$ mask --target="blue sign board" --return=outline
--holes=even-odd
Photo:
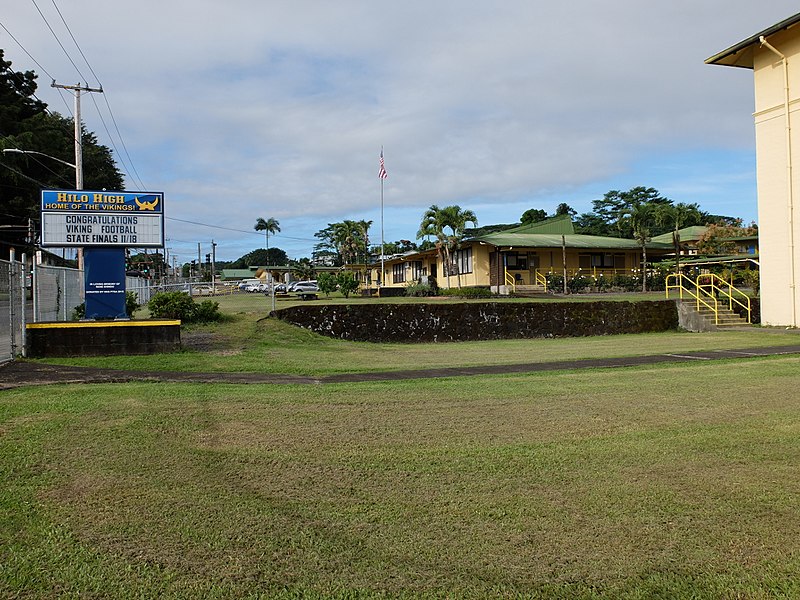
[[[41,199],[42,227],[41,246],[46,247],[86,247],[99,246],[159,248],[164,246],[164,194],[159,192],[43,190]]]
[[[103,319],[126,318],[126,295],[125,250],[121,248],[87,248],[84,253],[85,319]]]

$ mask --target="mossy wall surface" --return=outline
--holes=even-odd
[[[388,342],[432,342],[607,335],[613,334],[655,332],[677,329],[678,325],[677,309],[674,300],[645,302],[596,302],[504,303],[418,304],[331,305],[295,306],[272,313],[279,319],[330,337],[359,341]]]
[[[173,324],[155,324],[144,326],[124,326],[117,323],[106,327],[94,325],[81,327],[71,323],[52,323],[45,327],[29,327],[26,332],[27,356],[36,358],[141,354],[151,354],[176,351],[181,348],[179,322]]]

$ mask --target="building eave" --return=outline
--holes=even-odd
[[[789,29],[800,22],[800,12],[728,48],[705,60],[705,64],[728,66],[753,69],[755,51],[760,44],[760,37],[768,38],[781,31]]]

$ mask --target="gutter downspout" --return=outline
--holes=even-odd
[[[782,62],[784,79],[784,109],[786,138],[787,182],[789,229],[790,271],[790,285],[792,301],[792,316],[791,327],[797,328],[797,303],[795,257],[794,226],[794,196],[791,129],[790,106],[790,93],[788,63],[787,57],[766,41],[765,36],[760,36],[759,40],[762,47],[765,47],[779,57]]]

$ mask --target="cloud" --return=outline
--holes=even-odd
[[[708,180],[721,177],[714,152],[753,151],[752,81],[746,72],[703,65],[704,58],[786,17],[796,10],[790,0],[731,8],[722,1],[643,3],[639,0],[618,0],[610,4],[578,0],[563,3],[430,1],[394,3],[300,1],[162,2],[112,3],[90,0],[62,11],[105,88],[142,183],[167,193],[168,215],[248,231],[258,216],[279,218],[284,235],[295,229],[294,252],[309,254],[314,231],[342,218],[374,218],[378,193],[377,156],[384,145],[388,171],[386,207],[413,215],[396,221],[413,222],[430,203],[494,207],[480,222],[511,222],[520,216],[502,212],[545,199],[552,202],[625,173],[644,160],[693,152],[710,155]],[[76,73],[32,7],[17,4],[2,21],[50,73],[70,82]],[[260,239],[219,229],[220,251],[228,257],[258,245]],[[5,38],[2,43],[17,68],[37,68]],[[182,237],[205,235],[211,232],[170,223]],[[104,137],[99,118],[86,108],[86,125]],[[42,86],[42,95],[57,110],[65,111],[54,91]],[[413,236],[388,226],[388,239]],[[588,210],[591,198],[572,200],[579,210]]]

